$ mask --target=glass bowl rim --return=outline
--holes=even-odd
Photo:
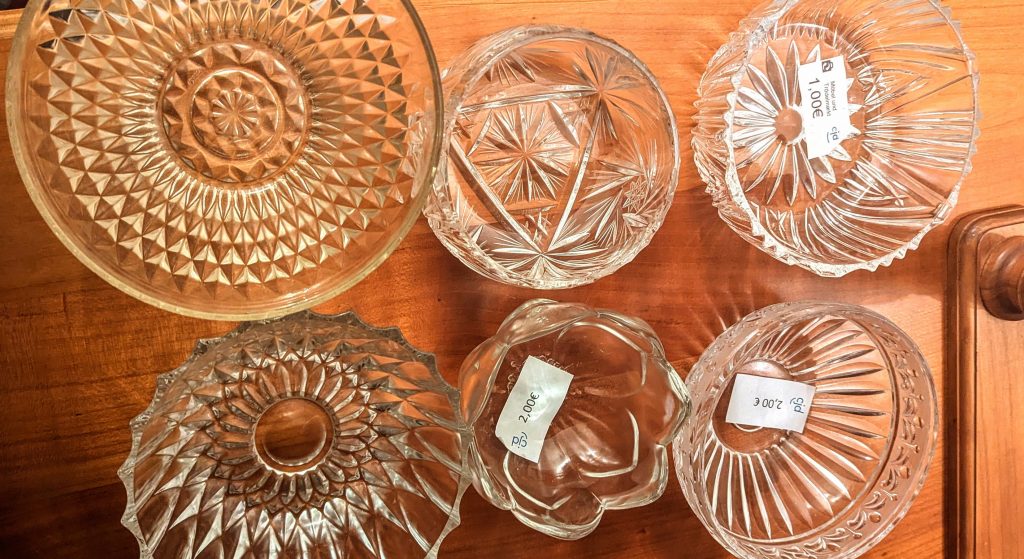
[[[393,230],[394,234],[377,254],[367,259],[343,281],[336,282],[326,281],[318,294],[310,295],[306,290],[289,293],[291,300],[285,304],[276,304],[272,300],[248,309],[244,304],[230,310],[215,311],[205,310],[202,304],[189,306],[183,303],[171,303],[141,287],[143,283],[131,281],[131,276],[122,277],[118,272],[118,266],[111,266],[94,257],[88,246],[65,228],[52,207],[47,190],[37,173],[29,155],[31,148],[21,139],[26,127],[22,121],[24,101],[21,94],[23,83],[20,73],[22,62],[29,54],[30,27],[37,17],[44,16],[43,10],[52,0],[28,0],[17,25],[8,57],[7,76],[5,88],[7,127],[15,162],[26,191],[47,226],[73,256],[99,277],[120,291],[151,306],[187,317],[210,320],[249,321],[280,317],[324,303],[359,284],[389,258],[408,235],[421,214],[429,191],[438,173],[443,144],[444,98],[436,55],[425,27],[411,0],[399,0],[415,30],[426,61],[431,82],[430,89],[433,100],[431,110],[435,124],[429,136],[432,146],[423,161],[425,167],[422,179],[414,182],[413,188],[419,190],[407,205],[406,214]]]
[[[743,56],[737,71],[730,76],[731,89],[724,116],[723,140],[727,151],[725,177],[726,189],[731,200],[751,227],[753,237],[760,240],[759,248],[789,264],[796,265],[825,277],[841,277],[858,270],[876,271],[880,267],[892,265],[896,260],[906,257],[907,253],[917,249],[925,237],[949,218],[958,201],[962,185],[972,170],[972,158],[976,154],[982,116],[980,105],[980,77],[976,55],[965,42],[960,22],[952,17],[952,10],[937,0],[925,0],[945,22],[964,56],[966,75],[970,76],[972,93],[973,131],[961,172],[945,201],[948,209],[935,215],[931,222],[919,230],[913,237],[898,248],[876,258],[854,263],[834,264],[818,261],[811,263],[799,253],[788,248],[764,227],[751,207],[739,178],[733,140],[733,122],[738,100],[735,93],[740,87],[745,69],[750,66],[757,47],[764,44],[766,36],[775,25],[798,4],[807,0],[773,0],[765,9],[774,11],[760,18],[756,26],[744,31],[746,37],[742,44]]]
[[[653,351],[651,355],[665,366],[670,389],[680,409],[666,436],[653,445],[659,460],[664,459],[664,467],[658,469],[651,491],[636,498],[618,503],[610,503],[595,495],[598,502],[595,518],[589,522],[576,524],[537,524],[523,513],[516,498],[506,502],[502,497],[495,497],[495,484],[478,452],[472,452],[469,461],[470,467],[474,472],[474,484],[479,486],[482,497],[496,508],[509,511],[523,524],[540,533],[563,540],[580,540],[596,531],[607,511],[626,510],[646,506],[658,500],[663,496],[672,473],[672,448],[676,439],[692,416],[694,408],[692,395],[683,375],[667,358],[662,340],[649,323],[641,317],[624,312],[577,301],[559,301],[541,297],[525,301],[508,314],[496,331],[472,350],[459,368],[458,389],[461,395],[468,376],[468,365],[482,348],[493,346],[500,349],[501,357],[496,368],[488,373],[485,385],[486,394],[471,411],[471,416],[464,417],[469,434],[470,446],[477,447],[476,424],[490,399],[494,397],[494,388],[500,367],[512,346],[507,341],[514,321],[534,309],[573,308],[581,314],[555,329],[546,324],[543,335],[531,337],[529,341],[551,335],[559,330],[575,327],[580,322],[591,326],[597,319],[609,321],[624,328],[633,328],[631,322],[647,330],[644,335],[649,336]],[[511,481],[511,475],[505,474],[505,478]]]
[[[767,318],[781,318],[790,319],[802,315],[835,312],[848,319],[859,315],[875,320],[910,344],[909,348],[920,361],[926,389],[921,395],[931,408],[931,413],[925,417],[931,421],[931,428],[921,442],[926,448],[919,466],[910,474],[918,476],[912,488],[903,495],[903,501],[891,516],[885,517],[885,527],[855,541],[848,550],[827,555],[834,559],[857,557],[871,549],[887,536],[908,513],[923,490],[937,452],[941,418],[934,376],[925,356],[915,341],[901,328],[885,315],[858,304],[819,300],[802,300],[774,304],[757,310],[747,315],[731,326],[711,344],[687,375],[686,384],[693,400],[691,416],[672,445],[676,477],[689,504],[688,484],[683,473],[686,462],[682,456],[683,438],[691,428],[702,429],[695,421],[699,398],[691,395],[700,393],[692,385],[695,371],[704,366],[707,358],[721,352],[731,340],[724,339],[727,335],[735,333],[749,334],[750,329]],[[879,477],[890,460],[894,442],[899,436],[897,419],[900,414],[895,414],[890,423],[892,430],[877,468],[868,479],[863,490],[829,521],[804,533],[773,541],[751,541],[755,544],[770,547],[782,547],[814,536],[831,527],[835,520],[847,512],[878,483]],[[738,539],[711,516],[697,515],[710,534],[731,552],[734,548],[731,542]],[[901,411],[899,395],[905,390],[893,378],[891,366],[887,371],[893,391],[893,401]],[[706,493],[695,488],[690,490],[698,498]],[[883,352],[886,361],[890,362],[890,356]],[[741,553],[738,557],[752,557]]]
[[[305,320],[315,320],[340,324],[348,323],[396,342],[427,366],[432,378],[444,392],[437,392],[444,396],[452,408],[454,420],[458,428],[460,453],[457,490],[445,526],[425,554],[427,558],[435,557],[444,540],[462,523],[461,502],[473,481],[472,473],[469,467],[470,441],[471,431],[462,413],[461,392],[444,378],[437,367],[435,354],[418,349],[405,336],[402,330],[396,326],[377,327],[364,321],[353,309],[335,314],[323,314],[308,310],[303,310],[278,318],[269,318],[243,322],[220,336],[198,339],[188,356],[174,368],[157,376],[153,395],[149,401],[145,410],[133,417],[129,423],[131,446],[129,453],[116,473],[127,494],[127,500],[120,523],[132,533],[140,547],[140,557],[152,558],[155,551],[145,539],[139,521],[134,486],[134,467],[137,460],[143,433],[167,392],[176,380],[186,374],[197,361],[218,345],[232,341],[250,330],[273,324]]]
[[[451,82],[449,76],[452,69],[465,65],[465,70],[458,80],[445,89],[445,115],[442,144],[445,148],[441,157],[442,171],[435,176],[430,193],[431,200],[430,207],[442,215],[445,223],[458,223],[458,217],[449,204],[435,202],[450,199],[445,192],[448,179],[448,148],[454,134],[455,119],[449,117],[456,114],[464,102],[466,92],[476,85],[493,63],[513,50],[544,40],[573,40],[601,45],[623,57],[644,76],[648,86],[654,91],[660,104],[668,116],[667,129],[673,161],[673,167],[664,197],[670,201],[660,213],[656,226],[648,226],[642,237],[638,238],[630,249],[619,257],[624,263],[602,269],[595,279],[583,281],[579,279],[554,279],[536,280],[524,277],[521,273],[508,272],[464,233],[457,232],[460,244],[455,245],[439,233],[432,220],[428,220],[432,230],[444,246],[465,265],[479,274],[502,283],[537,290],[561,290],[584,286],[611,275],[627,265],[648,246],[666,220],[679,185],[681,170],[680,142],[676,115],[666,93],[654,73],[637,55],[614,40],[584,28],[550,24],[525,24],[504,29],[481,38],[452,60],[441,74],[442,83]],[[492,277],[493,272],[484,272],[480,266],[462,254],[463,249],[502,270],[500,281]],[[488,56],[470,57],[486,46]]]

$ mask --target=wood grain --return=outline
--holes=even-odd
[[[152,397],[156,375],[181,363],[198,337],[221,335],[234,325],[178,317],[144,305],[110,287],[75,260],[46,227],[20,184],[4,127],[0,134],[0,503],[0,556],[20,559],[66,557],[129,558],[137,555],[137,545],[119,521],[126,498],[114,472],[129,450],[128,422]],[[942,391],[944,381],[943,310],[945,251],[950,227],[935,231],[917,252],[890,269],[830,281],[780,264],[743,242],[719,221],[696,173],[688,143],[684,142],[682,179],[668,221],[649,247],[626,269],[591,286],[567,292],[541,293],[507,287],[481,279],[446,253],[422,220],[397,252],[360,285],[317,310],[327,312],[356,309],[368,322],[400,326],[415,345],[436,352],[444,375],[454,381],[462,357],[494,331],[504,316],[527,298],[543,295],[617,309],[646,318],[660,334],[672,361],[684,371],[719,333],[751,311],[782,300],[821,299],[863,304],[891,317],[920,344]],[[758,0],[498,0],[416,0],[442,65],[477,39],[509,26],[528,23],[553,23],[585,27],[617,40],[647,62],[667,91],[679,119],[683,139],[688,138],[696,85],[707,60]],[[660,501],[645,508],[608,513],[595,534],[579,542],[560,542],[535,534],[470,492],[463,505],[464,524],[443,544],[442,555],[449,559],[553,557],[564,558],[727,558],[689,510],[675,482]],[[974,172],[965,185],[958,213],[1024,201],[1016,164],[1024,147],[1024,96],[1020,96],[1018,63],[1024,56],[1018,23],[1024,19],[1024,2],[1017,0],[953,0],[949,2],[979,60],[983,75],[983,134]],[[907,517],[868,557],[933,558],[945,555],[944,445],[940,442],[927,486]],[[17,12],[0,14],[0,55],[5,61]],[[945,422],[954,420],[943,408]]]
[[[994,313],[1004,309],[985,304],[983,287],[1013,289],[1016,300],[1024,277],[1019,267],[1002,263],[1003,267],[994,270],[993,265],[1005,254],[1005,246],[1016,246],[1015,256],[1021,256],[1024,240],[1024,206],[984,211],[966,217],[955,227],[950,245],[950,276],[947,330],[947,352],[949,408],[957,410],[957,421],[949,423],[948,440],[959,452],[949,457],[951,487],[950,504],[955,512],[956,526],[949,535],[949,544],[959,559],[1020,557],[1023,552],[1019,530],[1024,511],[1024,448],[1019,442],[1024,435],[1024,385],[1020,381],[1020,363],[1024,362],[1024,321],[1002,319]],[[1013,308],[1014,319],[1020,317],[1019,309]]]

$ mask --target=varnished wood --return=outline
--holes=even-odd
[[[1024,236],[998,237],[992,243],[979,271],[981,295],[986,308],[994,315],[1001,319],[1017,321],[1024,320]]]
[[[110,287],[75,260],[46,227],[20,184],[5,129],[0,132],[0,499],[0,558],[119,558],[137,557],[137,545],[119,521],[126,497],[114,473],[129,450],[128,422],[152,397],[156,375],[181,363],[198,337],[221,335],[234,325],[178,317],[144,305]],[[415,345],[436,352],[444,375],[454,381],[462,357],[494,331],[504,316],[527,298],[543,295],[617,309],[646,318],[660,334],[672,361],[684,371],[722,330],[755,309],[786,300],[823,299],[863,304],[890,317],[919,343],[941,388],[946,386],[943,317],[945,250],[951,227],[938,229],[906,260],[889,269],[829,281],[778,263],[742,241],[719,221],[696,174],[688,141],[684,141],[682,177],[675,202],[664,227],[632,265],[592,286],[561,293],[540,293],[507,287],[481,279],[445,252],[422,220],[395,254],[363,283],[317,310],[331,312],[353,308],[371,323],[398,325]],[[668,94],[686,140],[689,133],[697,82],[708,59],[758,0],[415,0],[443,65],[480,37],[516,24],[549,23],[586,27],[617,40],[647,62]],[[464,523],[444,544],[441,555],[449,559],[508,558],[727,558],[689,510],[674,480],[662,499],[646,508],[609,512],[595,534],[578,542],[561,542],[538,535],[485,503],[471,490],[463,504]],[[949,0],[983,71],[982,108],[986,116],[974,171],[965,185],[957,214],[1024,201],[1017,164],[1024,149],[1024,96],[1018,95],[1024,47],[1018,25],[1024,18],[1023,0]],[[950,482],[945,482],[945,440],[942,436],[927,484],[908,516],[868,558],[933,559],[944,555],[944,517],[951,515]],[[0,14],[0,61],[5,62],[17,13]],[[945,423],[954,424],[952,410],[941,408]]]
[[[949,447],[959,449],[949,457],[954,514],[949,537],[950,545],[959,559],[988,558],[1014,558],[1024,555],[1019,531],[1024,512],[1024,449],[1018,442],[1024,438],[1024,396],[1019,369],[1024,360],[1024,323],[1016,319],[1021,310],[1013,308],[1020,293],[1020,243],[1024,238],[1024,207],[1009,207],[985,211],[965,217],[954,230],[950,245],[950,279],[947,351],[950,387],[948,394],[957,413],[957,421],[948,423]]]

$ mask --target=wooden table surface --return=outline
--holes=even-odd
[[[78,557],[124,558],[138,556],[136,542],[119,523],[126,495],[115,473],[130,449],[128,421],[149,404],[157,374],[173,368],[188,355],[196,338],[220,335],[235,325],[184,318],[147,306],[114,289],[80,264],[46,227],[21,185],[4,126],[0,131],[0,557],[20,559]],[[560,293],[540,293],[503,286],[480,278],[447,254],[422,219],[396,253],[363,283],[317,310],[329,313],[353,308],[371,323],[399,325],[414,345],[437,353],[444,376],[455,381],[462,357],[493,332],[505,315],[526,299],[543,295],[622,310],[648,319],[660,334],[672,361],[685,371],[718,334],[752,310],[780,301],[823,299],[863,304],[890,317],[919,343],[934,372],[941,395],[944,391],[943,302],[948,225],[932,234],[918,251],[889,269],[829,281],[778,263],[745,243],[720,222],[696,174],[688,141],[684,141],[681,184],[668,220],[651,245],[629,266],[592,286]],[[416,0],[442,65],[478,38],[515,24],[552,23],[585,27],[615,39],[646,61],[667,91],[680,122],[682,138],[688,140],[696,86],[707,60],[758,0]],[[673,482],[662,499],[645,508],[607,513],[597,533],[579,542],[561,542],[532,532],[470,491],[463,503],[464,524],[442,545],[442,557],[703,558],[727,557],[690,512],[677,484]],[[983,131],[973,173],[966,182],[957,214],[1024,201],[1017,164],[1024,153],[1024,97],[1019,94],[1024,47],[1019,26],[1024,19],[1024,2],[1017,0],[949,0],[969,43],[978,55],[982,76]],[[868,557],[933,558],[946,555],[944,444],[940,443],[926,487],[907,517]],[[0,13],[0,56],[4,66],[18,12]],[[955,421],[943,407],[943,422]]]

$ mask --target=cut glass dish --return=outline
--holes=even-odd
[[[634,508],[654,501],[662,495],[669,479],[667,446],[679,430],[690,410],[689,396],[681,379],[665,358],[663,347],[651,327],[641,320],[610,311],[593,309],[583,305],[536,300],[524,304],[507,318],[495,335],[471,352],[462,366],[460,381],[464,414],[472,429],[470,463],[477,491],[498,508],[509,510],[524,524],[545,534],[564,539],[580,539],[596,529],[605,510]],[[545,436],[537,462],[512,452],[496,434],[502,412],[531,357],[573,375],[566,395]],[[547,386],[535,386],[542,396]]]
[[[119,289],[163,309],[204,318],[249,319],[282,315],[317,304],[354,285],[379,265],[396,247],[418,217],[440,154],[442,108],[439,77],[427,36],[408,0],[357,1],[265,0],[31,0],[20,22],[10,58],[7,84],[8,122],[15,158],[32,199],[53,231],[83,263]]]
[[[505,283],[539,289],[563,289],[591,283],[625,266],[647,245],[664,220],[674,197],[679,168],[677,129],[672,111],[654,76],[634,55],[614,42],[582,30],[547,26],[513,28],[486,38],[464,53],[445,72],[447,173],[439,173],[424,212],[439,239],[461,261],[484,276]]]
[[[326,317],[304,311],[276,321],[248,323],[221,338],[199,341],[192,356],[178,368],[160,377],[152,404],[132,422],[133,450],[119,472],[128,492],[128,504],[122,521],[138,539],[144,559],[189,559],[234,557],[287,558],[434,558],[444,537],[459,524],[459,501],[471,482],[465,466],[467,431],[459,413],[459,394],[438,375],[433,357],[410,346],[397,328],[379,329],[364,324],[352,313]]]
[[[893,323],[864,308],[841,304],[798,303],[777,305],[752,314],[723,334],[706,352],[686,380],[694,401],[694,412],[673,445],[677,475],[690,506],[714,537],[733,554],[744,559],[854,559],[886,536],[907,511],[923,485],[935,447],[938,423],[936,396],[932,376],[916,345]],[[803,432],[731,423],[727,419],[738,374],[787,380],[810,385],[816,389]],[[740,394],[739,398],[752,400],[756,395]]]
[[[924,236],[950,216],[974,152],[979,120],[978,75],[975,61],[948,9],[935,0],[773,0],[754,11],[711,60],[700,84],[693,141],[696,163],[723,220],[749,242],[787,264],[800,266],[823,276],[841,276],[859,269],[875,270],[916,249]]]

